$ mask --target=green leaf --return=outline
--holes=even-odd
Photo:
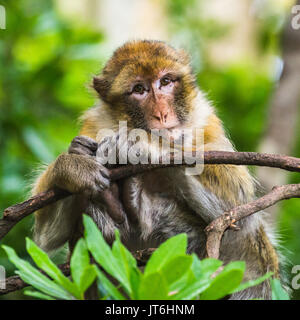
[[[105,276],[103,272],[98,269],[100,268],[96,268],[96,270],[97,276],[102,286],[103,286],[109,296],[110,295],[113,299],[120,300],[124,300],[126,299],[120,292],[114,284],[112,284],[110,280]]]
[[[165,279],[160,273],[156,272],[143,277],[140,284],[138,298],[140,300],[162,300],[171,299],[168,295],[168,287]]]
[[[238,287],[242,280],[245,269],[245,263],[242,261],[236,261],[228,264],[224,268],[212,281],[210,286],[200,295],[200,300],[216,300],[221,298],[225,296],[231,292]]]
[[[191,300],[193,299],[204,291],[210,286],[211,282],[211,280],[209,279],[200,279],[202,280],[197,280],[194,282],[190,284],[188,284],[176,294],[171,296],[172,299],[175,300]]]
[[[237,288],[230,292],[230,294],[244,290],[250,287],[252,287],[258,285],[264,281],[269,278],[273,275],[273,272],[270,272],[254,280],[251,280],[240,284]]]
[[[173,281],[175,282],[169,284],[169,293],[172,292],[175,294],[196,282],[197,280],[192,270],[190,268],[185,274],[176,281]]]
[[[56,299],[50,296],[37,291],[33,291],[28,289],[24,291],[24,294],[30,296],[41,299],[46,300],[54,300]]]
[[[154,251],[146,265],[144,273],[146,275],[156,272],[160,271],[170,260],[179,255],[183,255],[186,253],[187,243],[187,234],[179,234],[169,239],[160,245],[159,248]]]
[[[66,291],[61,287],[52,281],[31,265],[30,263],[19,258],[13,249],[7,246],[3,245],[2,246],[9,258],[9,260],[20,270],[15,273],[19,274],[22,280],[39,290],[50,296],[59,298],[60,299],[71,300],[75,298],[72,295]]]
[[[28,252],[37,266],[49,275],[56,283],[61,285],[65,289],[77,298],[80,299],[80,293],[76,287],[62,272],[51,260],[48,255],[37,246],[33,241],[26,237],[26,248]]]
[[[86,244],[84,240],[85,239],[80,239],[77,243],[74,249],[70,262],[70,266],[72,278],[75,283],[79,286],[80,286],[81,279],[83,271],[86,267],[90,266],[90,260],[89,255]]]
[[[216,259],[211,259],[211,258],[200,260],[196,254],[192,254],[192,264],[188,272],[183,275],[179,280],[170,285],[171,291],[178,291],[177,294],[172,299],[183,299],[181,300],[193,299],[197,297],[197,295],[207,289],[212,281],[211,275],[222,265],[222,262]]]
[[[85,229],[84,233],[85,235],[86,243],[89,250],[92,254],[96,261],[103,267],[106,272],[118,280],[124,288],[130,296],[131,291],[131,287],[130,280],[125,273],[123,268],[120,268],[118,261],[113,254],[111,249],[104,239],[101,233],[96,225],[90,217],[86,215],[83,215],[83,221]]]
[[[83,297],[84,292],[88,289],[96,278],[97,276],[96,270],[96,266],[95,265],[92,265],[85,267],[82,272],[80,281],[79,286],[82,295],[81,298],[84,299],[84,295]]]
[[[166,282],[170,285],[175,282],[176,282],[184,276],[188,271],[193,261],[193,257],[189,255],[181,255],[174,258],[168,262],[162,267],[161,272],[162,276],[166,279]]]
[[[208,278],[212,276],[222,265],[222,261],[212,258],[207,258],[200,261],[198,257],[194,254],[193,255],[193,262],[192,269],[197,279]]]
[[[112,252],[117,261],[118,264],[121,269],[123,269],[124,274],[125,274],[127,279],[129,279],[130,283],[130,290],[129,294],[131,299],[136,299],[138,294],[138,289],[141,276],[141,273],[137,266],[137,263],[135,259],[132,255],[127,249],[121,242],[120,240],[120,236],[118,231],[117,229],[115,233],[116,235],[116,239],[113,244],[112,248]]]
[[[72,278],[75,283],[80,291],[81,298],[83,298],[83,295],[86,290],[92,283],[96,277],[96,273],[95,266],[90,264],[90,259],[86,244],[84,239],[80,239],[77,243],[73,252],[70,263],[71,272]]]
[[[277,279],[271,279],[270,282],[271,282],[272,294],[272,300],[290,300],[288,293],[283,289],[279,280]]]

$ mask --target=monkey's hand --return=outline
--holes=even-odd
[[[119,189],[117,183],[111,183],[109,188],[105,189],[101,194],[97,194],[97,190],[90,192],[90,190],[84,191],[85,192],[92,193],[92,197],[95,201],[99,201],[106,206],[107,212],[114,221],[119,224],[125,222],[125,212],[122,205],[119,200]],[[68,150],[69,154],[86,155],[93,157],[96,157],[96,152],[98,148],[98,143],[92,139],[86,136],[76,136],[72,141]],[[103,175],[104,173],[104,179],[108,178],[106,172],[103,168],[99,171]],[[96,161],[98,159],[94,158]]]
[[[66,190],[72,193],[81,193],[91,197],[97,196],[103,190],[110,187],[109,171],[95,159],[97,158],[88,155],[74,154],[61,154],[56,160],[53,165],[51,179],[52,181],[52,185]]]
[[[98,143],[90,137],[81,135],[82,136],[76,136],[72,141],[69,147],[68,152],[70,154],[87,155],[92,156],[96,156],[96,152],[98,148]]]
[[[90,181],[89,183],[90,185],[87,190],[84,191],[84,193],[94,193],[105,188],[108,188],[110,184],[108,180],[108,173],[107,169],[95,160],[95,162],[93,165],[93,160],[87,157],[86,160],[88,165],[93,167],[90,175],[94,176],[94,179],[90,180],[95,182],[94,186]],[[94,157],[96,156],[96,152],[98,147],[98,143],[90,137],[81,135],[82,136],[77,136],[72,140],[68,150],[68,154],[73,154]],[[88,178],[89,174],[85,174],[85,177]],[[96,172],[99,171],[100,175],[99,176]],[[78,190],[81,190],[80,186]],[[96,173],[93,174],[92,171]]]
[[[96,159],[104,165],[108,166],[110,168],[114,166],[114,165],[132,163],[130,164],[144,163],[148,163],[148,147],[147,142],[139,140],[137,141],[128,139],[126,135],[122,134],[122,132],[117,132],[113,135],[104,137],[99,143],[98,148],[96,154]]]

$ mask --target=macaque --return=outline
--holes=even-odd
[[[186,233],[188,237],[188,251],[204,258],[206,254],[205,246],[206,240],[204,229],[208,224],[227,210],[255,199],[255,191],[256,183],[246,167],[231,165],[204,165],[203,172],[197,175],[187,175],[184,166],[178,166],[153,170],[124,179],[116,184],[110,181],[108,171],[97,151],[99,146],[109,148],[111,141],[117,141],[119,134],[119,121],[126,121],[128,129],[144,129],[148,134],[152,130],[163,129],[172,142],[177,141],[184,129],[201,129],[203,133],[203,150],[235,151],[232,144],[226,136],[221,122],[210,103],[197,86],[195,77],[192,73],[188,56],[184,51],[175,49],[160,41],[129,41],[116,50],[105,66],[101,74],[93,78],[93,86],[100,98],[100,103],[86,112],[82,117],[82,125],[80,135],[73,140],[67,153],[61,154],[38,178],[33,190],[34,194],[56,187],[68,190],[73,195],[37,211],[35,218],[34,238],[40,247],[48,251],[56,249],[69,242],[71,248],[82,233],[82,213],[90,214],[110,244],[114,238],[114,230],[118,227],[123,242],[131,251],[156,247],[171,236],[181,233]],[[275,277],[279,277],[279,265],[278,256],[274,248],[272,232],[260,213],[248,217],[237,223],[240,231],[228,230],[223,237],[220,250],[220,259],[225,263],[236,260],[246,260],[246,269],[244,281],[255,279],[269,271],[274,272]],[[107,203],[101,197],[101,192],[116,188],[118,197],[126,214],[124,223],[117,225],[108,213]],[[248,299],[257,298],[270,299],[270,284],[266,281],[262,284],[232,295],[230,299]],[[113,135],[107,139],[102,133],[104,129],[110,129]],[[155,156],[156,148],[149,143],[151,154]],[[127,148],[126,142],[118,148]]]

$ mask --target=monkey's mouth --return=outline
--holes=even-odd
[[[159,129],[154,128],[149,130],[153,135],[162,137],[163,138],[172,142],[174,142],[181,141],[184,134],[184,130],[178,126],[174,126],[174,127]]]
[[[167,129],[167,133],[169,136],[170,140],[174,141],[174,142],[178,140],[181,140],[184,134],[184,131],[180,128],[176,126],[176,127],[171,128]]]

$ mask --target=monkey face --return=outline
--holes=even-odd
[[[169,129],[179,128],[186,120],[192,105],[191,100],[196,94],[195,80],[191,72],[188,59],[185,53],[176,50],[162,42],[154,41],[136,41],[127,43],[116,51],[113,56],[108,62],[100,76],[94,78],[94,87],[99,94],[101,99],[110,105],[114,114],[121,120],[128,120],[129,124],[136,128],[140,128],[148,130],[155,129]]]
[[[160,72],[152,77],[147,78],[139,76],[131,83],[130,90],[127,94],[127,100],[130,105],[135,105],[135,109],[139,108],[144,115],[144,119],[147,129],[172,129],[178,127],[180,124],[180,120],[176,113],[174,106],[176,92],[180,87],[180,78],[177,74],[166,72]]]

